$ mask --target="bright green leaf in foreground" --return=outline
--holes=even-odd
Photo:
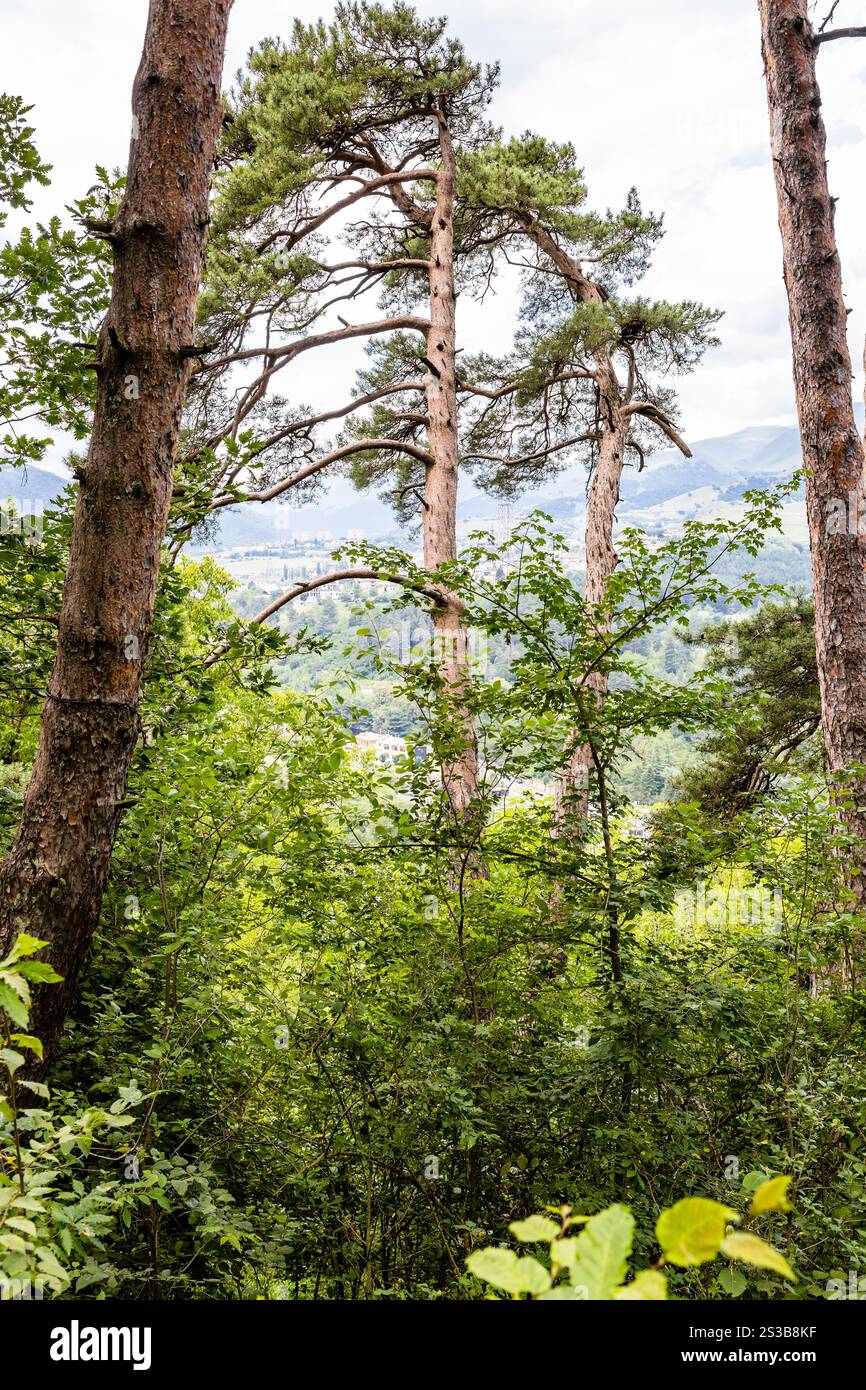
[[[540,1215],[535,1215],[523,1220],[519,1220],[511,1223],[509,1227],[510,1232],[521,1242],[552,1241],[559,1235],[560,1229],[559,1225],[548,1218]]]
[[[790,1265],[783,1255],[759,1237],[750,1232],[737,1231],[727,1234],[721,1244],[721,1250],[725,1255],[757,1267],[772,1270],[783,1275],[787,1279],[794,1281],[796,1277]]]
[[[679,1266],[699,1265],[715,1258],[719,1253],[728,1222],[739,1219],[738,1213],[712,1200],[699,1197],[688,1197],[661,1213],[656,1226],[657,1237],[667,1260]]]
[[[749,1215],[753,1216],[770,1212],[787,1212],[793,1209],[787,1198],[787,1190],[792,1180],[791,1176],[779,1176],[770,1179],[762,1184],[754,1194],[749,1210]]]
[[[605,1300],[611,1297],[613,1289],[621,1284],[625,1277],[628,1257],[631,1252],[635,1223],[631,1212],[621,1204],[615,1204],[589,1219],[576,1240],[577,1258],[570,1268],[570,1281],[573,1287],[585,1290],[582,1296],[590,1300]]]
[[[667,1299],[667,1282],[665,1276],[658,1270],[644,1270],[637,1274],[634,1280],[628,1284],[614,1290],[614,1298],[619,1301],[662,1301]]]

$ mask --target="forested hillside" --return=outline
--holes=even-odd
[[[713,359],[726,322],[683,266],[677,298],[655,295],[652,264],[670,223],[633,188],[608,208],[570,140],[492,119],[501,83],[494,30],[486,53],[463,48],[460,6],[442,20],[403,3],[342,3],[310,23],[281,8],[234,80],[222,70],[231,0],[150,0],[126,169],[101,167],[75,205],[38,218],[53,181],[26,90],[0,98],[2,521],[0,554],[0,1297],[53,1301],[561,1300],[817,1303],[857,1297],[865,1237],[866,579],[861,504],[863,467],[814,64],[837,30],[801,0],[759,0],[800,427],[738,428],[696,447],[677,393]],[[273,516],[345,494],[348,485],[392,520],[332,537],[284,537]],[[515,332],[477,344],[486,304],[508,302]],[[318,374],[315,400],[296,381],[309,356]],[[350,347],[353,385],[332,365]]]

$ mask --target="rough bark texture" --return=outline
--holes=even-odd
[[[31,1029],[42,1037],[50,1058],[69,1008],[99,914],[139,724],[138,706],[152,618],[161,548],[172,490],[172,474],[195,327],[195,312],[207,231],[209,185],[220,121],[220,85],[230,0],[151,0],[143,53],[133,89],[133,128],[126,193],[112,225],[101,229],[114,248],[112,301],[99,335],[96,408],[88,459],[80,480],[54,665],[43,714],[39,746],[16,840],[0,872],[0,955],[6,951],[20,928],[51,942],[46,953],[65,981],[36,991]]]
[[[585,597],[587,604],[597,607],[600,613],[598,628],[600,636],[609,630],[609,619],[604,607],[608,583],[618,563],[612,540],[629,429],[628,420],[623,411],[620,388],[612,362],[606,354],[599,354],[594,366],[599,398],[599,452],[588,495],[585,529],[585,560],[586,566]],[[576,749],[567,766],[561,771],[557,785],[557,806],[563,816],[585,818],[592,754],[588,744]],[[608,689],[608,677],[605,671],[592,670],[587,677],[586,687],[596,705],[601,706]]]
[[[840,263],[834,229],[834,208],[826,177],[826,140],[815,68],[818,46],[807,16],[807,0],[759,0],[774,166],[793,351],[795,388],[806,477],[806,497],[813,569],[817,657],[824,741],[830,771],[840,789],[852,794],[842,811],[849,830],[866,842],[866,778],[850,771],[866,763],[866,537],[859,522],[863,492],[863,448],[855,421]],[[862,851],[851,856],[849,877],[859,903],[866,908],[866,876]],[[838,525],[838,516],[845,514],[848,524]]]
[[[432,367],[425,380],[428,423],[428,446],[432,459],[426,470],[423,515],[424,568],[433,570],[457,557],[456,522],[459,456],[457,403],[453,226],[455,195],[455,159],[445,116],[439,116],[439,126],[442,166],[437,180],[435,205],[431,225],[429,282],[430,322],[427,338],[427,358]],[[461,702],[469,680],[468,632],[458,603],[449,601],[434,610],[434,638],[439,669],[456,702],[456,753],[443,765],[443,780],[454,814],[463,816],[476,798],[478,779],[477,742],[472,718]]]

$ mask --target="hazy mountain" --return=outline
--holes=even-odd
[[[672,449],[653,454],[642,472],[629,466],[624,473],[619,514],[620,522],[655,529],[689,516],[718,514],[737,507],[746,489],[766,487],[786,478],[800,465],[799,435],[794,427],[752,427],[730,435],[694,442],[691,460]],[[278,502],[227,509],[220,515],[218,537],[202,543],[207,550],[280,544],[293,532],[328,531],[337,539],[353,529],[361,529],[367,538],[376,539],[398,531],[391,510],[376,495],[357,493],[346,479],[336,477],[318,500],[300,507]],[[513,514],[516,519],[537,508],[549,512],[566,530],[581,529],[585,504],[586,470],[574,465],[513,501]],[[26,470],[0,469],[0,496],[45,503],[64,489],[64,478],[32,466]],[[462,486],[458,513],[463,529],[496,519],[498,503],[469,484]],[[786,510],[786,532],[799,541],[805,540],[803,506],[793,501]]]
[[[643,470],[628,466],[623,475],[619,516],[622,523],[647,525],[662,524],[686,517],[716,512],[739,502],[749,488],[764,488],[790,477],[801,463],[799,433],[794,427],[751,427],[728,436],[696,441],[692,446],[693,458],[685,458],[678,450],[668,449],[651,456]],[[583,465],[569,468],[513,502],[514,516],[521,516],[536,508],[550,512],[555,518],[580,523],[585,511],[587,474]],[[476,493],[461,504],[461,520],[479,520],[496,515],[496,503]]]
[[[11,499],[18,506],[19,510],[34,510],[34,504],[46,504],[63,492],[68,480],[50,471],[33,466],[25,468],[0,467],[0,501],[4,502]]]
[[[792,427],[750,427],[731,435],[697,441],[692,445],[693,457],[688,460],[673,448],[651,456],[642,472],[631,466],[624,472],[619,517],[621,523],[656,529],[691,516],[720,514],[737,508],[746,489],[764,488],[790,477],[801,463],[798,431]],[[356,528],[373,540],[398,531],[391,509],[373,494],[356,493],[348,481],[340,478],[314,503],[299,507],[275,502],[258,507],[228,509],[221,520],[220,541],[208,544],[238,547],[277,543],[290,532],[328,530],[337,538]],[[516,520],[536,509],[548,512],[566,530],[581,529],[585,509],[586,469],[576,464],[514,500],[512,508]],[[458,512],[461,530],[496,521],[498,501],[480,492],[469,481],[462,484]],[[793,500],[786,509],[786,531],[799,541],[805,540],[805,521],[802,505]]]

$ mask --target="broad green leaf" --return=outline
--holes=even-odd
[[[2,1048],[0,1051],[0,1060],[6,1067],[10,1074],[14,1074],[25,1062],[26,1060],[22,1054],[10,1048]]]
[[[20,932],[14,943],[8,956],[0,962],[0,970],[4,970],[19,961],[23,957],[33,954],[50,943],[34,937],[24,932]]]
[[[742,1187],[744,1191],[753,1193],[768,1180],[766,1172],[761,1170],[751,1170],[742,1180]]]
[[[24,1004],[29,1005],[31,996],[29,986],[17,968],[12,970],[0,970],[0,981],[19,996]]]
[[[634,1280],[628,1284],[614,1290],[614,1298],[619,1301],[662,1301],[667,1299],[667,1282],[664,1274],[656,1270],[644,1270],[637,1274]]]
[[[520,1256],[518,1260],[518,1275],[521,1285],[521,1290],[537,1296],[548,1289],[550,1285],[550,1278],[549,1271],[537,1260],[532,1256]]]
[[[528,1256],[519,1257],[511,1250],[489,1247],[472,1253],[466,1260],[467,1269],[476,1277],[511,1294],[531,1293],[540,1294],[548,1289],[550,1281],[549,1273],[534,1257]]]
[[[37,1234],[37,1229],[34,1223],[28,1219],[22,1217],[8,1216],[5,1221],[5,1226],[21,1232],[26,1235],[35,1238]]]
[[[552,1241],[559,1235],[560,1225],[541,1215],[534,1215],[524,1220],[520,1220],[510,1223],[509,1230],[520,1242]]]
[[[577,1257],[570,1269],[570,1285],[585,1289],[584,1297],[590,1300],[609,1300],[615,1287],[621,1285],[626,1274],[627,1262],[632,1246],[634,1227],[634,1218],[628,1209],[620,1204],[614,1204],[589,1219],[576,1239]]]
[[[729,1257],[760,1268],[770,1269],[781,1274],[793,1282],[796,1277],[790,1265],[783,1255],[762,1239],[750,1232],[737,1231],[727,1234],[721,1244],[721,1251]]]
[[[12,948],[12,956],[16,958],[32,955],[49,944],[47,940],[37,938],[25,932],[20,932],[15,941]]]
[[[570,1267],[578,1257],[578,1242],[576,1237],[565,1237],[553,1241],[550,1248],[551,1259],[554,1264],[564,1267]]]
[[[720,1250],[728,1222],[739,1219],[738,1213],[713,1200],[697,1197],[683,1199],[661,1213],[656,1226],[657,1237],[667,1260],[679,1266],[699,1265],[716,1257]]]
[[[44,1083],[22,1078],[18,1081],[17,1085],[25,1087],[44,1099],[50,1099],[50,1092],[48,1087]]]
[[[472,1252],[467,1258],[465,1262],[468,1269],[476,1278],[492,1284],[496,1287],[512,1291],[516,1276],[517,1256],[514,1251],[502,1248],[489,1247]]]
[[[720,1286],[729,1296],[736,1297],[743,1293],[747,1286],[747,1281],[741,1270],[726,1268],[721,1271],[718,1277]]]
[[[27,1005],[16,991],[7,983],[0,979],[0,1006],[12,1023],[24,1027],[28,1026],[29,1014]]]
[[[50,1249],[43,1246],[36,1248],[35,1252],[39,1265],[40,1270],[46,1274],[67,1283],[69,1276]]]
[[[22,963],[17,967],[21,974],[28,979],[41,983],[54,983],[62,981],[63,977],[57,973],[51,965],[45,962],[27,961]]]
[[[753,1216],[773,1211],[786,1212],[791,1211],[792,1207],[787,1198],[787,1190],[792,1180],[791,1176],[777,1176],[761,1184],[754,1194],[749,1210],[749,1215]]]

